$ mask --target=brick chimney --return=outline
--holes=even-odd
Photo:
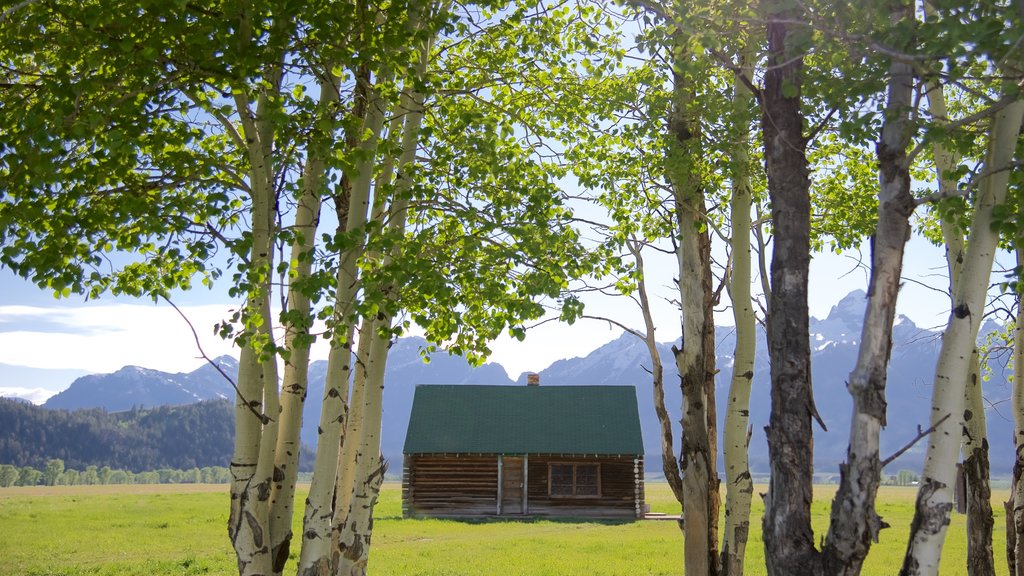
[[[537,373],[527,373],[527,386],[539,386],[540,382],[540,375]]]

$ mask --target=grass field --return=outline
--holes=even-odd
[[[227,487],[223,485],[157,485],[153,486],[90,486],[0,489],[0,576],[108,576],[231,575],[236,569],[226,534]],[[468,576],[665,575],[682,573],[681,537],[674,521],[649,521],[621,523],[537,521],[529,522],[469,522],[401,519],[400,486],[387,483],[378,506],[370,565],[373,576]],[[863,574],[886,576],[898,571],[913,510],[914,488],[882,487],[878,512],[892,527],[882,532],[881,542],[873,546]],[[942,576],[965,575],[964,516],[954,515],[944,551]],[[747,575],[765,574],[759,524],[762,507],[755,497],[753,532],[747,555]],[[998,574],[1007,574],[1004,551],[1005,525],[1002,516],[1005,489],[994,493],[996,517],[995,551]],[[835,487],[816,487],[815,532],[820,539],[827,527],[829,503]],[[654,511],[678,513],[666,484],[648,484],[648,502]],[[295,552],[285,574],[294,574]]]

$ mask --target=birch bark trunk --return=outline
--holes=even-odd
[[[995,566],[993,544],[994,519],[991,504],[989,447],[984,402],[980,377],[980,366],[978,350],[974,349],[971,355],[968,378],[966,382],[963,436],[962,443],[963,465],[966,480],[967,530],[967,576],[995,576]]]
[[[339,535],[337,573],[346,576],[366,576],[373,528],[373,513],[387,466],[380,453],[382,413],[382,398],[387,357],[391,346],[390,333],[392,316],[383,308],[373,323],[370,333],[360,336],[370,342],[363,402],[363,422],[354,475],[356,483],[347,517]],[[406,79],[398,109],[403,118],[400,155],[397,161],[397,171],[390,205],[386,214],[381,215],[381,222],[386,220],[388,229],[395,234],[404,233],[409,205],[408,193],[412,184],[409,172],[415,161],[419,144],[424,108],[424,96],[414,88],[417,79],[425,73],[433,41],[428,39],[419,49],[418,59],[413,71],[414,77]],[[396,302],[399,288],[393,285],[382,288],[386,302]],[[395,254],[373,254],[373,260],[382,259],[382,266],[388,266],[401,249],[400,243]],[[414,11],[410,16],[410,26],[415,30],[420,15]],[[384,174],[391,174],[390,166]]]
[[[272,165],[275,131],[270,108],[273,95],[280,87],[280,66],[275,64],[266,71],[267,85],[261,87],[253,113],[247,88],[235,86],[233,94],[235,106],[247,144],[251,201],[251,243],[248,271],[245,280],[247,285],[246,320],[253,328],[247,327],[239,341],[241,347],[238,380],[238,386],[242,396],[236,404],[236,440],[230,467],[232,478],[228,531],[237,559],[240,576],[263,575],[272,573],[272,557],[270,553],[270,495],[272,487],[273,453],[276,443],[279,409],[277,370],[270,303],[272,287],[273,245],[276,217],[276,201]],[[243,39],[251,35],[251,13],[242,11],[238,36]]]
[[[673,349],[683,395],[681,463],[684,521],[684,555],[685,573],[694,575],[717,574],[719,561],[717,528],[719,495],[715,453],[716,429],[712,407],[714,383],[714,332],[709,240],[703,184],[698,166],[700,139],[700,123],[692,109],[692,89],[682,71],[692,66],[683,43],[677,39],[673,86],[673,108],[669,122],[667,171],[674,197],[678,242],[677,255],[679,274],[678,282],[682,316],[682,347]]]
[[[736,328],[736,339],[732,374],[727,403],[723,443],[726,477],[725,523],[721,556],[722,576],[743,576],[745,549],[749,535],[750,512],[753,487],[748,461],[749,439],[749,404],[756,349],[756,320],[753,309],[751,291],[751,220],[752,194],[750,178],[749,139],[749,108],[753,97],[746,84],[737,78],[734,82],[733,131],[735,142],[733,156],[732,191],[730,220],[732,232],[731,243],[732,265],[729,288]],[[748,79],[753,77],[753,43],[748,40],[740,55],[740,70]]]
[[[353,486],[339,482],[339,489],[351,494],[349,502],[338,506],[338,512],[348,511],[342,522],[335,521],[336,543],[334,554],[335,573],[347,576],[366,576],[373,526],[373,513],[387,466],[380,453],[380,439],[385,366],[390,346],[391,315],[385,304],[373,321],[366,320],[360,335],[360,351],[366,342],[365,384],[361,388],[361,426],[359,430],[349,429],[348,444],[354,448],[355,463],[351,466]],[[417,62],[413,69],[413,77],[407,78],[399,101],[397,121],[393,124],[393,130],[401,129],[400,156],[387,161],[377,188],[379,195],[389,188],[391,173],[397,163],[397,171],[389,205],[385,211],[384,199],[377,200],[381,210],[374,219],[385,224],[392,234],[404,234],[409,201],[407,196],[412,183],[409,172],[415,161],[424,111],[424,97],[414,88],[417,81],[425,72],[433,40],[428,40],[419,47]],[[382,288],[385,303],[396,302],[398,287],[391,285]],[[371,260],[380,260],[386,268],[401,248],[399,243],[395,254],[370,254]],[[413,31],[419,26],[420,11],[411,10],[409,25]]]
[[[308,368],[312,338],[309,332],[313,322],[310,312],[310,300],[303,284],[309,280],[311,274],[316,233],[319,222],[326,150],[324,145],[317,145],[311,142],[303,171],[302,188],[295,216],[289,266],[288,306],[294,320],[286,326],[285,345],[288,355],[285,365],[281,395],[281,420],[279,436],[275,452],[274,483],[271,495],[271,551],[274,574],[280,575],[289,556],[292,534],[295,493],[301,444],[300,437],[304,405],[308,386]],[[318,114],[325,114],[338,95],[335,82],[321,79],[319,89]]]
[[[971,359],[971,369],[966,384],[965,405],[974,418],[965,418],[963,454],[967,486],[968,542],[968,575],[973,576],[985,576],[994,574],[994,556],[992,548],[992,531],[994,524],[992,515],[987,433],[982,392],[979,379],[980,367],[976,351]],[[945,246],[951,298],[956,292],[957,284],[960,280],[965,256],[965,240],[962,230],[947,215],[939,221]],[[951,196],[956,192],[957,182],[951,175],[959,162],[960,156],[948,150],[938,138],[932,146],[940,192]],[[942,85],[934,79],[927,82],[929,112],[940,124],[949,121]],[[933,12],[932,4],[926,3],[924,7],[925,17],[930,18]]]
[[[930,435],[909,541],[901,575],[936,575],[952,503],[956,455],[959,450],[964,408],[964,384],[969,373],[971,356],[983,312],[986,294],[998,237],[991,229],[994,207],[1005,200],[1009,174],[1004,168],[1012,158],[1024,111],[1024,101],[1015,101],[996,113],[991,122],[988,150],[984,167],[987,175],[981,179],[976,196],[970,236],[961,278],[955,294],[954,305],[942,343],[934,384],[931,421],[937,430]],[[951,417],[939,423],[949,413]]]
[[[381,331],[387,332],[390,326],[390,317],[383,320],[369,321],[371,328],[368,364],[366,371],[366,385],[362,408],[364,414],[362,432],[356,457],[355,476],[357,482],[345,522],[340,528],[335,574],[342,576],[366,576],[373,525],[373,512],[387,465],[380,455],[380,435],[382,419],[382,396],[384,385],[384,374],[390,341]],[[350,441],[356,441],[356,437],[350,437]]]
[[[909,116],[912,107],[914,72],[908,63],[894,60],[890,63],[888,98],[884,123],[877,151],[879,166],[878,222],[872,238],[872,259],[868,298],[857,361],[847,385],[853,400],[853,411],[846,462],[840,465],[840,485],[832,504],[830,525],[823,550],[823,562],[826,573],[847,576],[859,574],[865,557],[884,524],[874,508],[881,473],[880,448],[880,431],[886,422],[886,398],[887,371],[892,345],[892,330],[901,277],[905,245],[911,234],[910,218],[916,206],[911,191],[907,149],[913,132]],[[891,18],[896,22],[914,17],[909,5],[901,4]]]
[[[358,455],[360,450],[366,413],[365,407],[369,365],[374,326],[372,320],[364,320],[359,332],[351,395],[349,399],[349,411],[344,433],[346,441],[341,447],[342,454],[337,464],[337,482],[334,492],[334,515],[332,520],[331,543],[331,567],[336,568],[340,559],[339,550],[342,534],[348,521],[357,481]]]
[[[348,399],[353,357],[352,345],[354,329],[353,315],[358,287],[357,259],[361,252],[362,242],[342,253],[336,277],[335,304],[332,320],[334,333],[329,354],[324,397],[319,421],[316,459],[308,497],[306,501],[303,524],[303,539],[298,566],[298,576],[326,576],[331,571],[332,529],[335,514],[340,456],[344,442],[349,409]],[[341,236],[348,230],[357,230],[365,227],[369,200],[361,187],[359,195],[353,195],[352,179],[343,176],[335,193],[338,222],[337,235]],[[358,74],[353,115],[365,121],[367,88],[370,80],[368,70],[362,69]],[[358,143],[354,135],[346,135],[345,144],[348,149],[354,149]]]
[[[1009,572],[1014,576],[1024,576],[1024,481],[1021,477],[1024,472],[1024,287],[1017,286],[1017,315],[1015,320],[1013,360],[1014,364],[1012,405],[1014,422],[1015,460],[1013,468],[1013,489],[1010,506],[1007,511],[1009,520],[1007,529],[1008,555],[1012,552]],[[1016,252],[1018,270],[1024,266],[1024,247],[1018,245]]]

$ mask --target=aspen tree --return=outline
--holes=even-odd
[[[936,431],[930,435],[906,556],[901,571],[902,575],[936,574],[952,504],[956,456],[960,446],[960,430],[963,424],[964,383],[969,373],[974,343],[980,324],[998,236],[991,228],[994,208],[1005,200],[1008,178],[1005,168],[1013,157],[1024,111],[1024,101],[1015,100],[994,114],[990,123],[987,152],[983,169],[987,174],[979,182],[974,203],[970,237],[965,255],[961,278],[954,297],[954,304],[943,339],[935,379],[930,422]]]
[[[756,351],[756,323],[751,292],[751,214],[753,198],[750,174],[751,162],[748,154],[751,93],[744,80],[737,76],[733,83],[733,132],[735,136],[732,173],[731,224],[731,249],[732,263],[729,280],[729,294],[733,304],[733,313],[736,329],[736,342],[733,359],[733,369],[728,395],[723,439],[726,479],[725,521],[720,565],[723,576],[742,576],[750,525],[750,513],[753,485],[748,462],[749,440],[749,403]],[[747,38],[740,52],[739,65],[740,73],[748,79],[753,77],[754,48],[751,39]]]
[[[965,386],[965,414],[970,413],[973,417],[966,419],[963,431],[963,452],[967,486],[968,542],[968,574],[973,575],[994,574],[994,557],[992,547],[992,531],[994,523],[992,515],[989,476],[988,445],[984,406],[980,381],[980,370],[978,354],[976,349],[972,355],[971,366]],[[963,232],[947,211],[940,214],[940,228],[945,248],[948,275],[950,280],[949,292],[952,297],[960,280],[964,261],[966,244]],[[942,140],[936,140],[931,147],[940,195],[952,198],[956,196],[957,182],[952,176],[961,157],[948,148]],[[939,125],[948,123],[948,114],[942,85],[936,79],[927,82],[928,110]],[[925,16],[932,14],[931,6],[925,6]]]
[[[886,421],[885,385],[892,343],[892,329],[901,277],[905,245],[911,236],[910,217],[916,208],[910,188],[908,148],[914,130],[910,124],[913,95],[914,74],[910,64],[894,59],[890,62],[885,119],[877,148],[879,172],[878,221],[872,238],[871,271],[867,307],[862,329],[858,358],[847,385],[854,402],[846,462],[840,465],[840,485],[832,505],[831,520],[823,551],[825,573],[851,575],[858,574],[872,542],[876,541],[883,524],[874,507],[881,474],[880,432]],[[900,2],[894,9],[891,18],[894,25],[913,20],[912,5]]]
[[[1007,508],[1007,554],[1011,561],[1009,567],[1011,576],[1024,576],[1024,481],[1021,477],[1024,470],[1024,321],[1022,321],[1022,310],[1024,310],[1024,291],[1018,279],[1016,299],[1016,316],[1014,326],[1013,357],[1013,387],[1012,404],[1014,423],[1015,457],[1013,468],[1013,480],[1010,504]],[[1018,271],[1024,269],[1024,248],[1018,243],[1016,250],[1016,262]]]

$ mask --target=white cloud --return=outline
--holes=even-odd
[[[95,305],[50,307],[0,306],[0,324],[5,331],[0,332],[0,363],[39,368],[71,368],[94,372],[112,372],[129,363],[166,371],[190,371],[202,364],[195,339],[186,323],[170,305]],[[237,355],[230,342],[225,342],[213,333],[214,324],[228,317],[230,305],[182,306],[182,311],[194,326],[206,354],[213,357],[223,354]]]
[[[0,389],[0,397],[19,398],[29,401],[37,405],[43,404],[46,400],[55,395],[54,391],[38,388],[5,387]]]

